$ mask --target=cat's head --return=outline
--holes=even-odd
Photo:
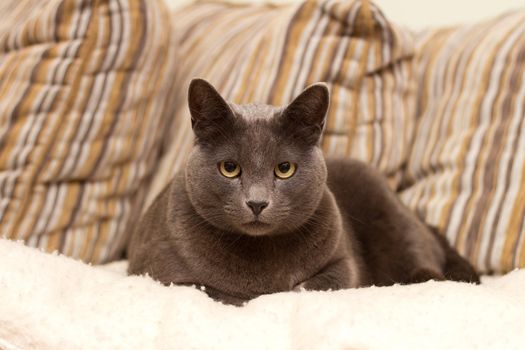
[[[261,104],[237,105],[226,102],[210,84],[199,78],[190,83],[188,99],[195,142],[186,167],[186,183],[188,195],[196,211],[210,223],[223,230],[257,236],[291,232],[306,222],[318,206],[325,188],[326,178],[326,166],[319,144],[329,103],[329,92],[325,84],[316,84],[307,88],[287,106],[281,108]]]

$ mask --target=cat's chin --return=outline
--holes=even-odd
[[[242,225],[242,229],[243,233],[244,233],[251,236],[260,236],[271,235],[273,231],[274,227],[271,224],[259,221],[254,221],[243,224]]]

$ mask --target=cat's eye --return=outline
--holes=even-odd
[[[219,170],[222,175],[228,178],[232,178],[236,177],[240,175],[241,171],[240,165],[233,161],[223,161],[219,163]]]
[[[296,165],[292,163],[288,162],[284,162],[279,164],[275,167],[274,172],[277,177],[281,179],[287,179],[289,178],[295,173],[296,169]]]

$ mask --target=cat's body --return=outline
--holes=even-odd
[[[187,166],[158,197],[143,217],[133,236],[129,249],[129,273],[149,275],[165,284],[203,285],[210,296],[229,303],[239,304],[262,294],[302,289],[321,290],[424,281],[430,279],[449,279],[478,282],[478,277],[470,265],[422,223],[397,198],[380,175],[364,163],[348,160],[329,160],[326,165],[318,144],[328,104],[328,91],[320,84],[306,90],[286,109],[257,105],[243,106],[229,105],[204,81],[196,81],[190,89],[190,109],[197,140]]]

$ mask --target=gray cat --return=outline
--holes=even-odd
[[[134,233],[128,250],[130,274],[147,274],[165,284],[202,285],[210,296],[218,300],[237,305],[263,294],[303,289],[310,290],[332,290],[373,285],[387,285],[447,279],[479,283],[478,276],[472,267],[452,249],[442,237],[427,227],[402,204],[375,170],[361,162],[349,160],[324,160],[319,144],[329,103],[329,92],[325,84],[315,84],[306,89],[289,105],[283,108],[257,104],[241,105],[227,103],[211,85],[204,80],[196,79],[191,82],[189,89],[189,106],[196,139],[185,170],[178,174],[157,198],[142,218]]]

